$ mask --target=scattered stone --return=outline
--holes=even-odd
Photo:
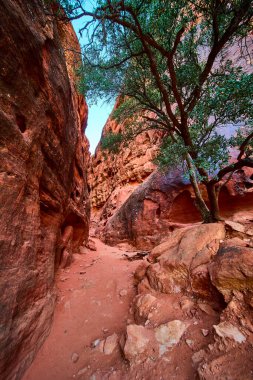
[[[77,376],[80,376],[86,373],[88,369],[88,367],[83,367],[85,368],[80,369],[77,374]]]
[[[94,340],[91,344],[91,347],[94,348],[95,348],[99,345],[100,341],[100,339],[98,339]]]
[[[155,336],[157,341],[161,344],[166,346],[167,347],[172,347],[177,344],[188,327],[189,326],[185,323],[179,320],[175,320],[161,325],[155,329]]]
[[[116,348],[118,345],[118,335],[115,333],[110,336],[106,338],[104,345],[103,351],[105,355],[109,355],[113,353],[113,352]]]
[[[127,295],[127,290],[126,289],[122,289],[119,293],[120,297],[123,297]]]
[[[64,282],[68,279],[66,278],[61,278],[60,281],[62,282]]]
[[[87,273],[84,271],[80,271],[79,274],[82,274],[80,275],[85,274]]]
[[[201,331],[204,337],[205,335],[205,337],[209,334],[209,330],[205,329],[201,329]]]
[[[100,340],[99,344],[95,347],[96,349],[97,350],[102,353],[104,353],[104,346],[105,340]]]
[[[148,356],[153,355],[156,351],[154,346],[152,344],[152,339],[155,344],[154,336],[154,332],[142,326],[138,325],[127,325],[127,333],[126,342],[124,348],[124,352],[125,356],[130,362],[134,362],[136,363],[141,362],[146,360]],[[158,351],[158,346],[157,349]]]
[[[77,353],[73,353],[71,357],[72,362],[75,363],[79,360],[79,355]]]
[[[217,334],[222,338],[226,338],[233,339],[235,342],[240,343],[244,342],[246,341],[246,337],[242,334],[238,328],[230,323],[226,322],[222,322],[218,325],[215,325],[213,326]]]
[[[199,351],[194,353],[192,357],[192,360],[194,364],[198,364],[199,363],[204,359],[205,355],[205,351],[202,349]]]
[[[152,313],[151,313],[157,306],[157,298],[150,294],[143,294],[145,295],[140,295],[135,298],[135,319],[138,323],[145,322],[151,318],[152,317]]]
[[[185,341],[189,348],[190,347],[192,350],[194,343],[194,341],[190,339],[186,339]]]

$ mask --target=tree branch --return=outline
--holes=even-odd
[[[239,149],[240,152],[237,158],[237,160],[240,160],[242,157],[244,153],[246,148],[249,143],[253,138],[253,132],[248,136],[247,137],[240,146]]]
[[[253,159],[249,157],[240,160],[222,169],[217,173],[216,177],[210,180],[209,183],[214,184],[219,182],[225,175],[229,173],[237,170],[240,169],[245,166],[253,168]]]

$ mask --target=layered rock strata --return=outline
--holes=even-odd
[[[53,315],[55,298],[54,278],[57,267],[71,261],[72,250],[77,252],[79,245],[87,240],[89,220],[89,206],[86,176],[86,166],[88,158],[88,146],[84,133],[87,115],[87,107],[82,97],[76,93],[73,66],[75,57],[66,50],[67,45],[75,51],[79,49],[78,42],[70,24],[57,23],[50,15],[51,11],[41,0],[31,1],[3,0],[0,5],[1,24],[0,29],[0,117],[1,121],[0,136],[0,252],[0,287],[1,291],[0,300],[1,307],[0,320],[0,377],[4,379],[20,379],[48,334]]]
[[[95,226],[103,227],[106,222],[125,201],[129,196],[154,170],[156,166],[153,161],[156,156],[161,139],[161,132],[155,131],[146,131],[136,137],[135,141],[130,141],[127,146],[121,146],[119,153],[109,153],[102,150],[101,144],[99,144],[91,161],[89,171],[89,184],[91,191],[92,218]],[[106,135],[108,132],[119,133],[125,128],[124,125],[119,124],[113,119],[110,116],[103,129],[102,136]],[[116,101],[115,108],[118,106],[119,100]]]

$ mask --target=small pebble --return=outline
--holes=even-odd
[[[100,342],[100,339],[97,339],[91,343],[91,347],[94,348],[98,346]]]
[[[186,339],[186,343],[191,349],[194,343],[194,341],[189,339]]]
[[[86,368],[83,368],[79,370],[77,375],[80,376],[82,375],[87,371],[88,367],[84,367]]]
[[[123,297],[127,295],[127,290],[125,289],[121,290],[119,293],[120,297]]]
[[[77,353],[73,353],[71,359],[73,363],[76,363],[79,359],[79,355]]]
[[[209,333],[210,332],[206,329],[201,329],[203,336],[205,336],[206,337]]]

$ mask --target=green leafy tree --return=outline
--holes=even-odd
[[[68,19],[84,18],[84,24],[80,31],[88,41],[83,48],[83,65],[79,72],[82,78],[80,85],[86,96],[95,101],[99,97],[110,99],[120,96],[123,100],[113,116],[126,125],[127,138],[131,138],[145,129],[160,129],[165,132],[158,159],[160,165],[165,166],[183,163],[188,174],[196,196],[196,204],[205,222],[212,222],[220,220],[218,201],[220,185],[229,179],[235,171],[245,166],[253,167],[252,147],[253,131],[253,77],[250,70],[244,68],[252,58],[247,44],[253,42],[248,37],[252,29],[253,7],[252,0],[99,0],[92,9],[85,1],[58,1],[65,10]],[[241,122],[234,137],[228,136],[222,131],[228,123],[237,124]],[[230,151],[236,145],[239,150],[237,159],[231,164]],[[209,203],[205,202],[199,187],[200,182],[206,187]],[[236,45],[241,54],[239,62],[235,61],[235,54],[230,55]],[[105,144],[108,149],[110,140],[115,145],[117,138],[109,136]]]

